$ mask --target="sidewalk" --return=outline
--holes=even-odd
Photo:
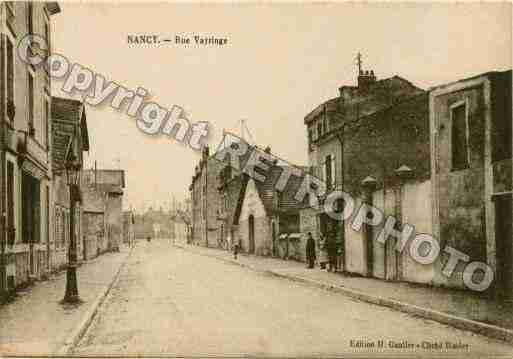
[[[336,291],[360,300],[389,307],[415,315],[434,320],[460,328],[513,343],[513,308],[504,306],[485,298],[474,292],[429,286],[403,282],[393,282],[339,273],[333,273],[318,269],[307,269],[304,263],[273,258],[244,255],[239,255],[237,260],[233,260],[233,254],[224,250],[187,245],[181,248],[203,255],[210,256],[256,270]]]
[[[122,247],[118,253],[106,253],[90,261],[83,263],[77,270],[78,286],[80,297],[84,302],[78,306],[64,306],[59,303],[64,296],[66,277],[65,271],[57,274],[46,281],[39,282],[19,293],[15,300],[0,307],[0,356],[21,355],[30,355],[43,356],[61,354],[63,350],[77,334],[88,321],[88,317],[92,315],[103,296],[114,280],[122,264],[129,254],[128,248]]]

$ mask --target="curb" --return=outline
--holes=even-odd
[[[402,312],[431,320],[460,329],[503,341],[513,345],[513,330],[507,329],[493,325],[459,317],[449,314],[384,297],[372,295],[352,289],[341,286],[333,285],[310,279],[298,276],[280,273],[272,270],[261,269],[248,264],[241,263],[233,259],[224,258],[214,255],[196,252],[182,246],[176,246],[182,249],[193,253],[214,258],[227,263],[233,264],[259,272],[269,274],[276,277],[298,282],[342,294],[346,296],[360,301],[390,308]]]
[[[63,345],[54,353],[55,356],[60,357],[64,357],[69,356],[74,348],[82,338],[89,328],[98,311],[99,307],[103,304],[108,294],[119,278],[122,269],[125,265],[132,252],[131,248],[129,252],[123,260],[116,272],[111,282],[103,290],[94,301],[92,306],[85,313],[79,323],[65,340]]]

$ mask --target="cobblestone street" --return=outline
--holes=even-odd
[[[73,352],[78,355],[181,355],[185,356],[220,355],[245,355],[302,356],[382,353],[398,357],[422,356],[459,357],[486,357],[511,356],[512,348],[507,344],[389,309],[353,300],[339,294],[257,272],[175,247],[167,240],[155,240],[151,242],[140,242],[123,268],[120,276],[85,336]],[[447,351],[436,347],[437,342],[460,343],[467,347]],[[358,343],[374,343],[375,347],[357,348]],[[376,348],[378,340],[384,340],[384,349]],[[398,348],[388,348],[388,341],[396,343]]]

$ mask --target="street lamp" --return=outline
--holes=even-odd
[[[79,190],[80,171],[81,167],[80,163],[72,153],[68,158],[65,164],[65,168],[67,184],[69,186],[70,200],[70,217],[69,221],[70,227],[70,240],[68,254],[68,265],[67,270],[65,295],[63,301],[65,303],[78,303],[81,301],[79,297],[78,290],[76,270],[77,264],[77,250],[75,234],[75,216],[74,212],[75,208],[75,203],[80,199]]]

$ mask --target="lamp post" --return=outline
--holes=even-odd
[[[68,253],[68,262],[65,295],[63,301],[65,303],[78,303],[81,301],[79,297],[76,272],[77,262],[77,250],[75,234],[75,204],[79,196],[79,185],[80,171],[81,167],[80,163],[72,153],[66,161],[65,166],[67,185],[69,186],[70,202],[70,217],[69,221],[70,227],[70,239]]]

